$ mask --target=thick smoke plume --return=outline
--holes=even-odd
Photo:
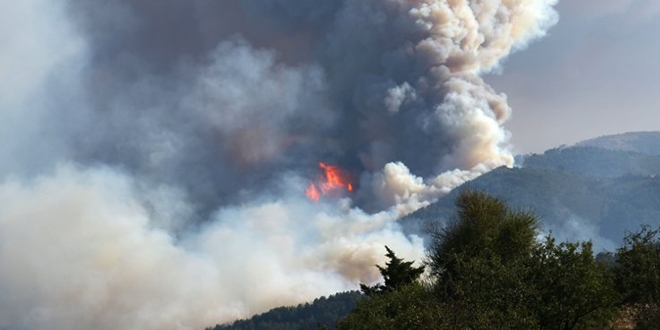
[[[305,1],[301,0],[153,1],[26,0],[0,2],[0,37],[4,45],[0,60],[0,266],[0,329],[195,329],[247,316],[280,305],[298,303],[377,280],[374,264],[381,262],[385,243],[406,259],[422,259],[424,242],[399,230],[396,219],[427,204],[458,185],[493,168],[514,162],[503,124],[511,114],[505,95],[496,93],[479,75],[498,68],[500,60],[542,34],[557,21],[553,0],[417,0]],[[310,179],[317,177],[319,161],[343,168],[354,180],[356,193],[315,203],[303,195]]]

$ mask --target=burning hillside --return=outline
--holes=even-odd
[[[336,166],[328,165],[320,161],[319,166],[324,172],[316,181],[311,181],[305,192],[308,198],[315,201],[319,201],[322,196],[333,195],[337,195],[344,191],[349,192],[353,192],[353,185],[348,174],[343,170]]]

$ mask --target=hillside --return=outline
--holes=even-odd
[[[592,139],[586,140],[575,145],[577,146],[590,146],[609,150],[630,151],[650,155],[660,155],[660,132],[631,132],[614,135],[604,136]]]
[[[512,206],[533,210],[541,218],[545,231],[550,231],[561,240],[582,240],[593,239],[596,249],[613,250],[627,230],[637,230],[641,224],[660,224],[660,166],[660,132],[644,132],[602,137],[579,143],[574,146],[548,150],[544,153],[525,156],[521,167],[511,168],[499,168],[463,185],[435,203],[408,216],[402,223],[422,223],[439,220],[444,221],[453,211],[453,201],[458,192],[468,189],[478,189],[501,198]]]
[[[589,146],[576,146],[573,147],[554,149],[549,150],[540,155],[534,154],[523,157],[521,166],[525,168],[538,168],[564,172],[568,172],[590,177],[595,177],[614,178],[629,175],[637,175],[646,176],[658,174],[660,170],[660,155],[651,155],[633,151],[613,150]]]
[[[247,320],[239,320],[227,325],[218,325],[206,330],[279,330],[302,329],[316,330],[317,329],[334,329],[336,322],[345,316],[354,309],[357,303],[363,296],[360,292],[354,291],[350,291],[316,299],[311,303],[301,304],[294,307],[279,307],[262,314],[257,315]]]

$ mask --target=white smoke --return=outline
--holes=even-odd
[[[512,150],[508,144],[509,134],[501,125],[509,118],[511,110],[507,104],[505,95],[495,93],[477,74],[490,71],[514,49],[525,47],[529,40],[544,35],[546,28],[556,23],[556,13],[550,9],[557,1],[516,1],[505,4],[495,1],[463,2],[424,1],[407,6],[408,2],[399,2],[404,8],[403,12],[415,21],[416,27],[427,34],[426,38],[420,40],[415,44],[406,43],[412,58],[429,72],[418,77],[416,88],[407,94],[415,96],[430,88],[430,98],[437,102],[420,129],[440,129],[444,135],[457,142],[447,153],[436,159],[438,176],[428,178],[425,183],[412,176],[402,163],[385,166],[385,176],[376,176],[376,186],[380,187],[381,202],[391,205],[399,205],[409,199],[416,206],[433,200],[450,189],[491,169],[502,165],[513,166]],[[388,179],[394,168],[398,168],[396,187],[387,188],[393,181]],[[399,183],[403,181],[415,184],[407,184],[403,195]],[[437,128],[433,128],[434,122],[441,122]],[[442,96],[442,101],[438,103],[437,96]],[[401,176],[410,176],[406,179],[401,180]],[[398,97],[396,104],[402,104]]]
[[[617,245],[614,241],[603,236],[599,225],[590,219],[578,216],[567,208],[553,201],[554,205],[552,209],[555,213],[554,218],[563,220],[560,222],[547,224],[540,236],[543,236],[543,238],[549,234],[556,238],[559,242],[584,242],[588,241],[592,242],[595,253],[605,251],[612,252],[616,250]]]
[[[53,174],[39,177],[24,183],[9,179],[0,185],[0,265],[0,327],[16,329],[156,329],[199,328],[243,317],[277,306],[311,300],[316,297],[354,288],[358,282],[371,282],[377,279],[375,264],[382,261],[384,241],[402,255],[419,261],[423,256],[421,239],[410,241],[392,223],[397,217],[393,214],[368,215],[346,205],[316,205],[301,196],[221,209],[202,230],[178,240],[166,230],[155,225],[154,214],[144,207],[145,190],[136,190],[136,183],[131,178],[110,169],[84,170],[65,165]],[[168,209],[155,214],[164,218],[185,215],[188,207],[178,199],[171,200],[155,189],[159,206]]]
[[[78,74],[84,64],[85,56],[85,41],[73,32],[71,25],[66,23],[67,17],[62,7],[54,2],[29,0],[16,3],[9,1],[0,1],[0,38],[3,44],[0,58],[0,175],[34,173],[47,167],[56,159],[66,158],[65,135],[74,134],[79,130],[66,121],[53,125],[67,110],[63,109],[61,113],[55,114],[53,110],[64,100],[77,100],[79,83]],[[78,113],[79,117],[84,117],[84,113]]]
[[[0,59],[0,227],[0,329],[197,329],[251,315],[284,304],[294,304],[378,280],[375,264],[384,262],[384,244],[406,259],[421,261],[424,254],[422,240],[402,233],[395,220],[430,203],[453,188],[497,166],[513,164],[508,132],[502,126],[511,113],[504,94],[495,93],[478,75],[496,68],[505,56],[543,34],[556,20],[553,0],[406,1],[400,0],[331,1],[255,0],[228,3],[161,1],[157,11],[147,2],[120,1],[96,6],[76,0],[60,1],[29,0],[18,2],[0,1],[3,49]],[[327,157],[360,177],[359,192],[349,198],[310,202],[302,195],[312,168]],[[218,17],[230,19],[225,32],[214,32]],[[188,24],[174,25],[172,18],[179,18]]]

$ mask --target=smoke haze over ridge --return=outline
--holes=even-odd
[[[199,328],[343,290],[377,279],[374,264],[382,260],[384,243],[407,259],[421,260],[424,246],[420,238],[404,236],[395,219],[434,200],[454,187],[497,166],[513,164],[508,132],[502,126],[511,114],[505,95],[495,92],[479,75],[497,68],[500,60],[542,35],[557,21],[553,0],[406,1],[402,0],[327,1],[268,0],[226,1],[29,1],[0,3],[1,38],[7,41],[0,58],[0,114],[0,206],[0,329],[114,329]],[[355,195],[312,204],[302,194],[319,161],[331,162],[349,171],[359,185]]]

